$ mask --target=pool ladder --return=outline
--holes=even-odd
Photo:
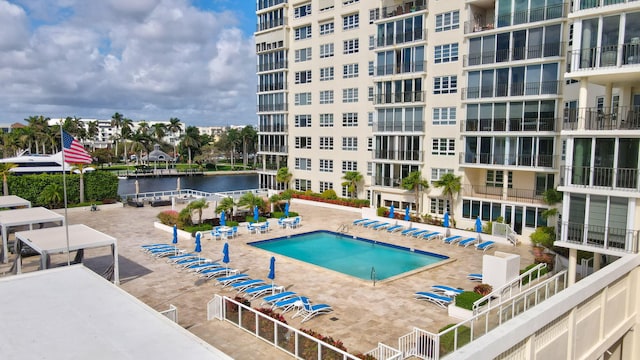
[[[377,279],[376,274],[375,267],[372,266],[371,271],[371,272],[370,276],[374,286],[376,285],[376,281]]]
[[[339,226],[336,231],[336,232],[341,233],[348,233],[349,229],[349,225],[345,223],[344,223],[340,225]]]

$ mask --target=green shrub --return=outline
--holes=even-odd
[[[522,284],[525,285],[531,280],[533,280],[537,279],[538,275],[543,275],[547,274],[549,270],[547,266],[539,271],[533,272],[530,277],[523,278],[522,280]],[[537,265],[539,264],[535,263],[534,263],[520,270],[520,274],[523,274],[531,269]]]
[[[283,212],[277,211],[275,211],[271,213],[271,217],[273,218],[277,218],[278,219],[285,216]],[[300,215],[296,212],[289,211],[289,217],[295,217]],[[252,219],[251,221],[253,221]]]
[[[204,223],[205,224],[201,224],[190,226],[185,226],[183,230],[188,232],[192,234],[192,236],[195,236],[195,233],[199,231],[207,232],[211,230],[213,228],[212,224],[208,224]]]
[[[186,228],[184,227],[189,226],[193,225],[191,212],[189,208],[184,208],[179,212],[178,221],[178,227],[181,229]]]
[[[464,309],[471,310],[473,309],[473,303],[483,297],[482,296],[482,295],[472,291],[465,291],[455,297],[455,305]]]
[[[327,189],[321,193],[320,197],[324,199],[329,199],[333,200],[338,199],[338,197],[334,189]]]
[[[456,330],[451,330],[453,331],[448,332],[440,337],[440,355],[448,354],[454,350],[454,344],[456,332]],[[455,345],[459,348],[469,343],[471,338],[471,331],[469,327],[465,326],[460,326],[457,330],[457,341]],[[439,332],[440,333],[456,325],[457,324],[450,324],[440,329]]]
[[[251,215],[247,215],[245,219],[246,222],[250,222],[251,223],[255,222],[254,217]],[[260,216],[257,222],[264,222],[268,220],[264,217]]]
[[[385,213],[388,209],[385,207],[378,207],[376,211],[376,215],[380,217],[383,217]]]

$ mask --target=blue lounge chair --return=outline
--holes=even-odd
[[[254,287],[260,285],[265,284],[264,280],[258,279],[249,279],[242,281],[231,284],[232,288],[239,291],[243,290],[247,288]]]
[[[485,251],[491,248],[495,245],[495,242],[493,241],[486,241],[476,244],[475,245],[476,249],[480,250]]]
[[[249,296],[249,300],[251,300],[269,294],[267,293],[274,294],[277,292],[282,292],[284,289],[284,287],[272,284],[266,284],[244,289],[239,292],[243,293]]]
[[[401,231],[405,228],[401,225],[393,225],[395,226],[388,227],[386,230],[391,233],[399,231]]]
[[[365,222],[370,221],[370,219],[366,218],[362,218],[360,219],[354,220],[352,224],[355,225],[359,225]]]
[[[457,244],[460,246],[467,247],[474,244],[479,241],[477,238],[469,238],[462,240]]]
[[[467,279],[468,279],[472,281],[477,281],[482,282],[483,278],[482,274],[478,273],[471,273],[467,275]]]
[[[408,228],[410,229],[403,230],[401,233],[401,235],[407,236],[413,233],[413,232],[420,231],[420,229],[416,228]]]
[[[227,276],[230,274],[234,274],[238,272],[236,271],[238,270],[226,267],[221,267],[219,268],[215,268],[204,270],[200,272],[200,276],[208,279],[224,275]]]
[[[421,236],[422,235],[430,233],[431,231],[424,229],[408,234],[411,236],[417,238]]]
[[[381,222],[383,223],[376,224],[376,225],[372,227],[372,229],[377,230],[381,230],[386,228],[391,224],[387,222]]]
[[[273,306],[276,302],[285,300],[289,298],[296,297],[298,296],[295,292],[291,291],[286,291],[278,293],[272,295],[264,296],[263,301],[260,305],[262,306],[267,305]]]
[[[174,247],[174,245],[170,244],[151,244],[147,245],[143,245],[141,246],[141,250],[145,252],[148,252],[152,250],[164,248],[169,247]]]
[[[376,225],[381,223],[380,221],[374,220],[362,224],[363,227],[367,228],[372,227]]]
[[[445,285],[433,285],[432,287],[432,291],[438,293],[443,293],[446,295],[454,294],[454,296],[460,294],[464,292],[464,290]]]
[[[425,240],[430,240],[438,238],[440,238],[443,236],[442,233],[438,232],[429,232],[431,233],[426,233],[421,235],[420,238],[424,239]]]
[[[197,257],[197,254],[193,253],[180,253],[182,254],[168,256],[167,259],[168,262],[174,262],[185,259],[193,257]]]
[[[302,300],[302,299],[306,297],[300,296],[295,296],[277,302],[273,304],[272,309],[281,309],[283,314],[291,310],[297,306]]]
[[[194,264],[189,265],[185,267],[186,270],[190,272],[195,272],[197,273],[208,269],[217,268],[221,267],[221,265],[208,259],[204,259],[205,261],[200,263]]]
[[[452,245],[458,242],[458,241],[462,240],[462,236],[458,235],[454,235],[443,239],[443,241],[444,243]]]
[[[309,300],[309,299],[305,297],[301,297],[302,307],[298,311],[292,318],[302,316],[301,323],[309,320],[316,316],[321,314],[325,314],[333,311],[330,305],[326,304],[318,304],[312,305]]]
[[[235,283],[249,279],[249,275],[247,274],[236,274],[228,276],[217,278],[216,277],[217,285],[222,285],[222,287],[225,287]]]
[[[452,298],[440,295],[435,293],[429,292],[416,292],[414,297],[418,300],[425,300],[431,302],[439,307],[446,308],[453,300]]]
[[[149,252],[152,256],[160,258],[160,257],[175,256],[173,255],[183,254],[185,250],[179,249],[176,247],[166,247],[168,248],[161,249],[154,251]]]

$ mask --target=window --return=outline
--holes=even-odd
[[[373,77],[375,69],[373,61],[369,61],[368,66],[368,75]]]
[[[333,160],[321,159],[319,160],[320,164],[319,172],[333,172]]]
[[[432,141],[432,155],[455,155],[455,139],[451,138],[433,138]]]
[[[374,87],[368,87],[368,92],[367,101],[373,101],[374,99]]]
[[[359,2],[359,0],[343,0],[342,2],[344,6],[354,4]]]
[[[310,180],[302,179],[295,179],[295,189],[299,191],[304,191],[311,190],[311,182]]]
[[[300,50],[295,50],[295,62],[302,62],[311,60],[311,48],[309,47],[310,48],[298,49]]]
[[[359,67],[357,63],[353,64],[349,64],[343,65],[343,78],[353,78],[358,77],[359,71]]]
[[[320,104],[332,104],[334,101],[334,94],[333,90],[326,90],[324,91],[320,91]]]
[[[297,7],[294,8],[294,18],[299,18],[311,15],[311,4],[308,4]]]
[[[355,137],[343,137],[342,140],[342,150],[349,151],[357,151],[357,138]]]
[[[374,120],[374,112],[368,112],[368,121],[367,125],[369,126],[373,126]]]
[[[295,127],[311,127],[311,117],[310,113],[305,115],[295,115]]]
[[[448,201],[444,199],[436,198],[430,198],[430,212],[434,214],[439,214],[443,215],[445,211],[445,209],[448,209]]]
[[[321,44],[320,47],[320,58],[325,58],[334,56],[334,45],[333,43],[330,43],[326,44]]]
[[[373,139],[372,137],[368,137],[367,140],[367,150],[369,151],[373,151]]]
[[[348,89],[343,89],[343,103],[349,103],[358,102],[358,88],[346,88]]]
[[[333,33],[334,31],[334,22],[330,22],[326,23],[320,24],[320,35],[324,35]]]
[[[449,12],[436,15],[436,20],[435,31],[438,32],[450,30],[459,28],[459,11],[455,11]]]
[[[497,187],[502,188],[504,185],[504,171],[500,170],[501,171],[493,170],[487,170],[486,177],[486,187]],[[507,174],[508,179],[508,187],[511,188],[513,187],[513,174],[510,170]]]
[[[375,36],[371,35],[369,37],[369,45],[368,49],[371,50],[373,50],[375,47]]]
[[[457,93],[457,76],[453,75],[452,76],[436,77],[434,79],[434,91],[433,89],[434,94],[438,94]]]
[[[310,105],[311,103],[311,94],[312,93],[309,92],[305,93],[296,93],[294,96],[294,104],[297,105]]]
[[[439,45],[434,47],[434,63],[444,63],[456,61],[458,60],[458,43]]]
[[[334,121],[333,114],[329,114],[325,113],[326,114],[320,114],[320,127],[333,127]]]
[[[455,170],[451,169],[441,168],[432,168],[431,171],[431,180],[433,181],[438,180],[445,174],[449,173],[453,174]]]
[[[432,125],[456,125],[456,107],[445,107],[443,108],[433,108],[433,116]]]
[[[300,40],[310,38],[312,33],[311,30],[311,25],[307,25],[305,26],[299,27],[294,30],[294,39],[296,40]]]
[[[320,71],[320,81],[324,81],[333,80],[334,78],[334,67],[328,67],[324,68],[321,68]]]
[[[343,16],[343,30],[346,30],[358,28],[359,24],[359,14],[355,13],[357,14],[354,14]]]
[[[345,40],[343,43],[343,54],[349,54],[358,53],[359,51],[359,39],[353,39],[349,40]]]
[[[374,8],[376,9],[371,9],[369,12],[369,24],[373,24],[376,20],[380,19],[380,9],[378,8]]]
[[[295,72],[295,84],[311,83],[311,70],[307,70],[305,71]]]
[[[367,162],[367,170],[366,175],[370,176],[373,175],[373,163],[371,162]]]
[[[295,148],[298,149],[311,149],[311,137],[295,137]]]
[[[342,126],[345,127],[354,127],[358,125],[358,114],[353,112],[348,112],[350,113],[343,113],[342,116]]]
[[[303,170],[310,171],[311,169],[311,159],[307,158],[295,158],[295,169],[299,170]]]
[[[323,150],[333,150],[333,137],[320,137],[320,149]]]
[[[346,173],[348,171],[357,171],[357,162],[355,161],[342,161],[342,173]]]
[[[333,189],[333,183],[331,182],[320,181],[320,193],[324,192],[324,191]]]

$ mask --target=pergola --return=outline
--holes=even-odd
[[[29,229],[33,229],[33,224],[56,223],[60,222],[60,225],[64,225],[65,220],[64,216],[43,207],[38,207],[34,208],[16,209],[14,210],[0,211],[0,223],[2,235],[2,252],[0,259],[3,263],[6,263],[8,259],[8,231],[10,227],[28,225]]]
[[[9,195],[7,196],[0,196],[0,209],[16,207],[25,207],[30,208],[32,203],[28,200],[22,198],[15,195]]]
[[[168,169],[170,162],[174,161],[173,157],[162,151],[159,144],[154,144],[154,150],[150,152],[147,156],[143,156],[141,159],[144,163],[146,160],[147,164],[154,161],[154,171],[157,167],[157,162],[165,162],[165,169]]]
[[[22,259],[21,252],[22,244],[26,244],[41,255],[41,269],[46,269],[49,267],[50,257],[53,254],[59,254],[74,251],[84,251],[84,249],[94,248],[106,246],[110,246],[113,256],[113,281],[115,285],[119,284],[119,269],[117,245],[117,240],[110,236],[87,226],[83,224],[74,224],[67,227],[54,227],[35,230],[16,232],[17,252],[18,256],[16,260],[16,265],[17,273],[20,274],[22,269]],[[67,245],[67,233],[68,235],[68,248]]]

